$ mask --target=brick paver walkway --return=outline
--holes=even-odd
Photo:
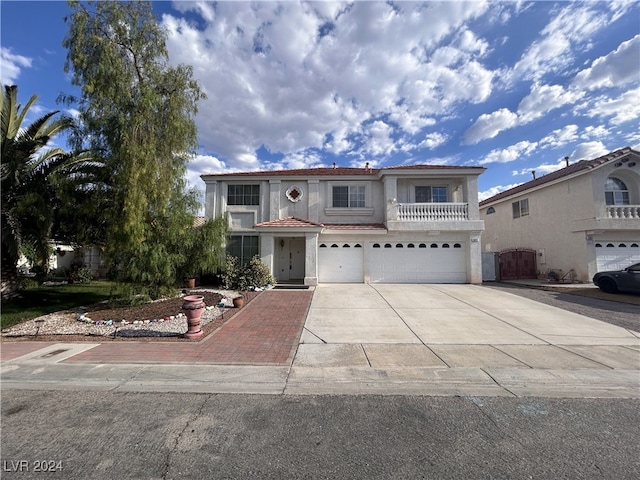
[[[1,361],[8,361],[33,352],[41,349],[50,345],[50,343],[36,342],[2,342],[0,345]]]
[[[312,291],[289,290],[268,290],[260,294],[211,335],[198,342],[123,342],[103,343],[96,347],[68,358],[65,362],[100,363],[164,363],[187,364],[240,364],[263,365],[286,365],[291,363],[295,354],[313,295]],[[41,343],[39,347],[43,348],[47,345]]]

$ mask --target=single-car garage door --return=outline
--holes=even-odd
[[[596,243],[596,249],[597,271],[620,270],[640,261],[640,240],[631,242],[607,241],[601,241]]]
[[[465,250],[460,242],[431,242],[427,243],[415,242],[397,242],[392,243],[373,243],[368,256],[370,279],[370,283],[467,283]]]
[[[318,266],[319,282],[324,283],[363,283],[364,279],[363,249],[362,244],[352,242],[342,243],[322,243],[319,245]]]

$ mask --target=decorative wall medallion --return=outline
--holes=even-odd
[[[300,201],[303,197],[303,191],[297,186],[292,186],[286,191],[286,195],[289,200],[294,203]]]

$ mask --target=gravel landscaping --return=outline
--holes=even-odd
[[[157,301],[141,305],[111,308],[104,304],[76,308],[72,310],[53,313],[20,323],[2,331],[2,341],[34,340],[51,341],[90,341],[100,337],[109,337],[115,340],[183,340],[182,336],[187,330],[187,322],[182,310],[183,301],[181,297]],[[206,307],[201,316],[201,327],[206,334],[210,333],[231,317],[238,309],[233,307],[233,298],[239,296],[238,292],[222,290],[202,290],[188,292],[203,296]],[[244,294],[247,301],[256,296],[257,292]],[[117,320],[121,321],[120,325],[113,322]]]

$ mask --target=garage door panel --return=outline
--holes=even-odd
[[[442,248],[445,242],[424,244],[422,249],[416,242],[411,248],[407,242],[388,244],[374,244],[368,252],[369,261],[369,281],[373,283],[466,283],[466,260],[465,251],[460,243],[450,243],[448,248]],[[458,249],[452,246],[458,244]]]
[[[323,243],[320,245],[318,258],[319,282],[326,283],[362,283],[364,280],[364,260],[363,249],[360,244],[348,243]]]
[[[596,244],[596,255],[597,271],[620,270],[640,261],[640,239],[632,241],[598,241]]]

